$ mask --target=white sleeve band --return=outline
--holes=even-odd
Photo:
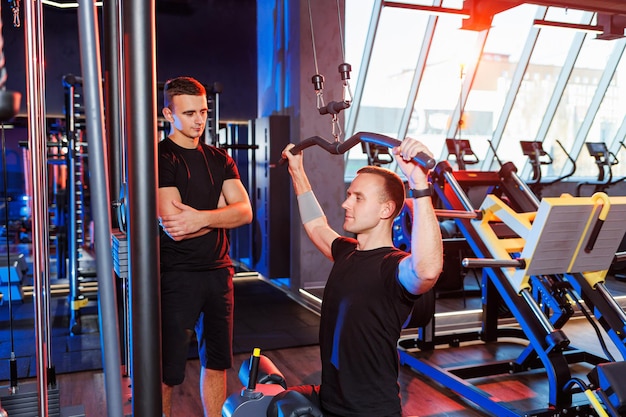
[[[312,190],[297,196],[298,203],[301,220],[303,224],[320,217],[324,217],[324,213],[315,196]]]

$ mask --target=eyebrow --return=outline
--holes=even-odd
[[[197,110],[193,109],[187,110],[182,111],[183,114],[188,114],[198,112],[208,112],[208,108],[204,108]]]
[[[352,193],[349,189],[346,193],[349,197],[351,195],[360,196],[364,196],[364,193],[359,191],[352,191]]]

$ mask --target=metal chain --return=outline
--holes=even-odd
[[[338,120],[338,114],[332,114],[331,121],[332,126],[331,129],[332,135],[335,139],[335,141],[340,141],[340,137],[343,133],[341,127],[341,126]]]

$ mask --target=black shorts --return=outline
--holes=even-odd
[[[232,368],[233,310],[233,287],[232,278],[235,270],[231,267],[211,271],[193,272],[170,271],[161,273],[161,309],[162,331],[162,362],[163,382],[168,385],[179,385],[184,381],[186,361],[189,353],[190,338],[195,329],[198,343],[198,352],[201,365],[206,369],[223,370]]]

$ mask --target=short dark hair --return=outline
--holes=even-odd
[[[206,89],[200,82],[193,78],[181,76],[168,80],[164,86],[164,106],[168,108],[174,96],[183,95],[193,95],[195,96],[206,95]]]
[[[375,166],[365,166],[357,171],[357,174],[366,173],[380,176],[384,181],[382,194],[380,196],[380,201],[383,202],[391,200],[395,203],[395,209],[392,217],[396,217],[399,214],[403,207],[406,193],[404,183],[398,174],[388,169]]]

